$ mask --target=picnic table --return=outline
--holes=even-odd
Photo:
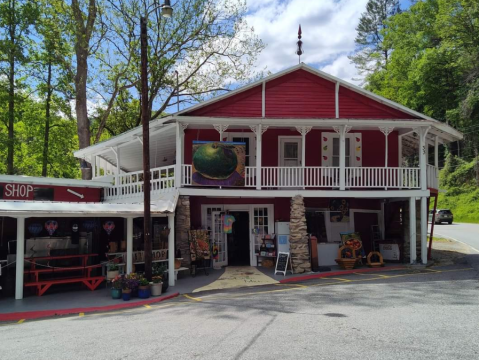
[[[49,256],[28,258],[24,259],[30,263],[30,269],[24,271],[24,274],[31,280],[24,283],[24,287],[36,287],[37,289],[38,296],[42,296],[53,284],[79,283],[84,283],[90,290],[94,290],[105,280],[104,276],[92,276],[91,273],[93,269],[102,267],[102,264],[94,265],[87,265],[88,259],[99,255],[97,254],[80,254],[78,255]],[[50,266],[37,268],[38,261],[42,260],[43,261],[68,260],[69,259],[81,259],[81,265],[64,267],[60,267]],[[74,272],[82,272],[82,275],[78,276],[63,277],[59,278],[40,279],[40,274],[65,274],[63,273]]]

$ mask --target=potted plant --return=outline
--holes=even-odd
[[[144,299],[146,299],[150,297],[150,283],[147,279],[142,277],[139,281],[138,293],[138,297]]]
[[[116,278],[119,274],[119,268],[117,264],[115,263],[110,263],[108,264],[107,273],[107,280],[112,280]]]
[[[118,275],[113,279],[112,280],[112,284],[111,293],[112,299],[120,299],[122,296],[122,277]]]
[[[138,289],[138,280],[135,278],[131,278],[125,277],[123,283],[122,297],[124,301],[128,301],[131,299],[132,293],[133,291]]]
[[[150,284],[151,296],[160,296],[162,293],[162,287],[163,285],[161,276],[153,276],[152,279],[152,283]]]

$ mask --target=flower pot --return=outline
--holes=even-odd
[[[120,299],[122,296],[122,289],[117,289],[113,288],[112,287],[111,292],[112,299]]]
[[[160,296],[162,293],[162,289],[163,283],[161,282],[159,283],[154,283],[150,285],[151,292],[151,296]]]
[[[138,297],[142,299],[146,299],[150,297],[150,287],[149,285],[147,286],[139,286],[138,291]]]
[[[138,297],[138,288],[135,288],[131,290],[131,297]]]
[[[175,261],[175,269],[179,269],[181,266],[182,258],[176,258]]]
[[[123,290],[122,293],[122,297],[124,301],[129,301],[131,298],[131,290]]]
[[[112,280],[113,279],[119,275],[119,270],[116,270],[112,271],[107,271],[107,278],[108,280]]]

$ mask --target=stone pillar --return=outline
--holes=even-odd
[[[311,271],[311,266],[306,222],[304,201],[302,196],[297,195],[291,199],[290,229],[290,250],[294,273],[302,273]]]
[[[189,248],[188,235],[188,231],[191,227],[190,210],[190,203],[189,196],[180,196],[177,203],[175,219],[175,230],[176,249],[180,249],[183,260],[181,265],[189,268],[191,261]]]

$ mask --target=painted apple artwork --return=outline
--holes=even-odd
[[[233,142],[217,142],[193,141],[193,156],[192,160],[193,166],[193,181],[195,185],[234,186],[244,186],[245,152],[245,143]]]

